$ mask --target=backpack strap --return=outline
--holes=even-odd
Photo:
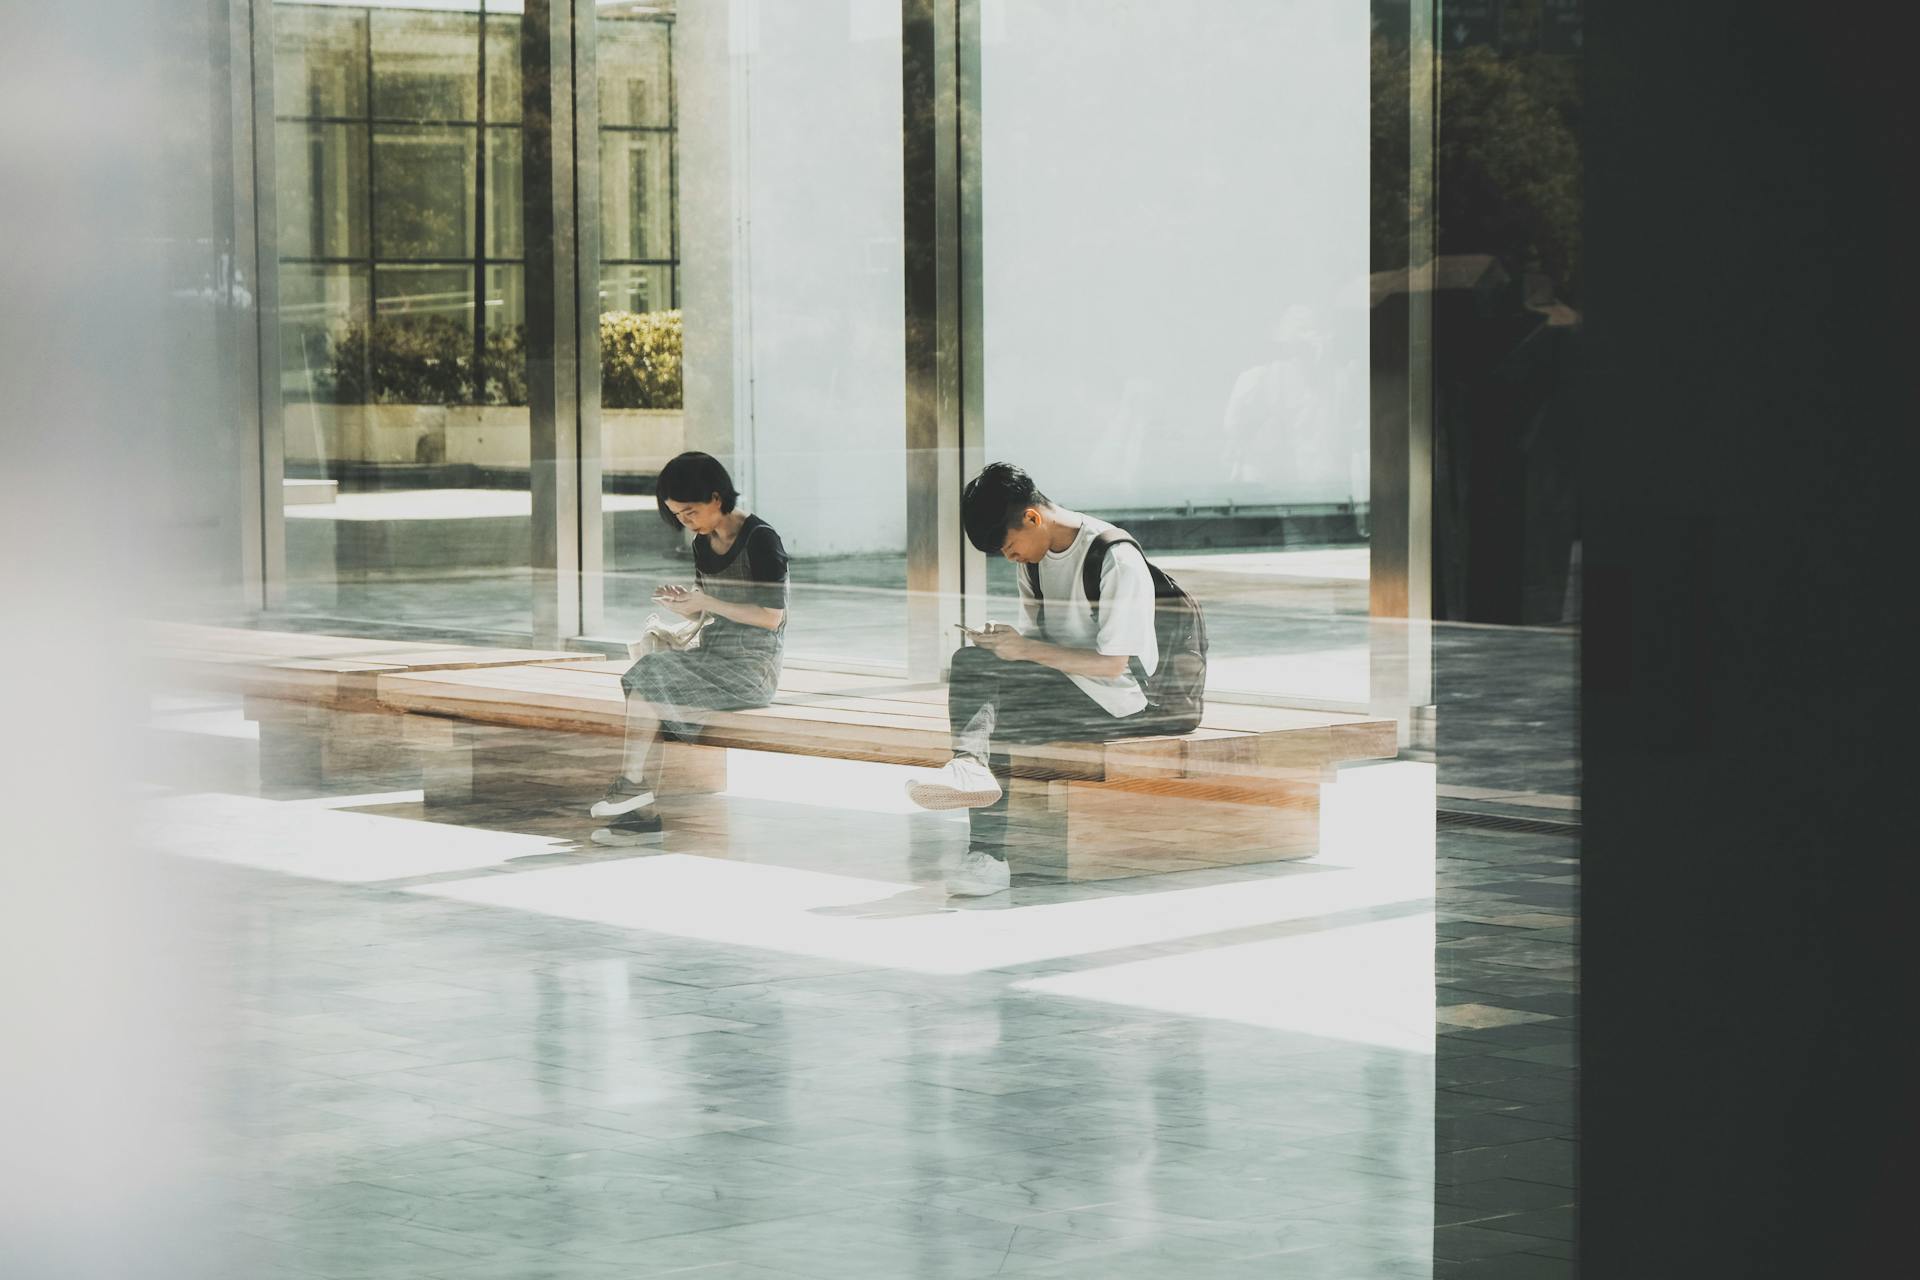
[[[1121,529],[1111,528],[1094,536],[1083,562],[1083,590],[1088,600],[1097,628],[1100,600],[1100,580],[1109,549],[1116,546],[1129,545],[1140,551],[1144,561],[1144,550],[1134,538]],[[1137,654],[1129,657],[1129,670],[1143,693],[1147,690],[1150,676]]]
[[[1100,599],[1100,581],[1109,548],[1120,545],[1131,545],[1145,554],[1138,541],[1121,529],[1111,528],[1094,535],[1083,562],[1083,589],[1097,624]],[[1045,600],[1038,565],[1029,563],[1023,566],[1027,582],[1036,602],[1038,618],[1044,627]],[[1144,693],[1151,677],[1136,654],[1129,659],[1130,672]]]
[[[1119,545],[1131,545],[1145,553],[1137,541],[1123,530],[1111,528],[1096,535],[1090,544],[1083,562],[1083,591],[1091,608],[1097,616],[1101,593],[1100,581],[1109,548]],[[1038,565],[1029,563],[1023,566],[1027,583],[1043,616],[1045,600]]]
[[[1100,581],[1109,548],[1121,545],[1130,545],[1141,551],[1144,560],[1144,552],[1137,541],[1123,530],[1111,528],[1096,535],[1091,542],[1083,562],[1083,591],[1097,617],[1101,591]]]

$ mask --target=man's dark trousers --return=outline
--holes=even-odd
[[[1151,710],[1124,717],[1114,716],[1080,689],[1066,674],[1036,662],[1005,660],[980,647],[966,646],[954,653],[949,676],[949,707],[954,751],[978,755],[982,752],[1002,791],[994,805],[970,810],[970,849],[1005,860],[1011,768],[1007,746],[1062,741],[1099,742],[1156,733]],[[984,709],[991,717],[990,737],[983,742],[978,719]]]

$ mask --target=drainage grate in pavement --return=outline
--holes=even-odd
[[[1578,835],[1581,829],[1579,822],[1524,817],[1451,809],[1439,809],[1436,813],[1438,823],[1443,826],[1543,834]]]

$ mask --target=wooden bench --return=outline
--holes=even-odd
[[[143,654],[155,682],[166,686],[242,695],[245,717],[261,726],[261,782],[271,785],[308,782],[320,777],[374,776],[410,767],[408,750],[394,732],[393,714],[377,702],[375,680],[379,675],[513,666],[578,660],[581,655],[564,651],[457,646],[434,642],[401,642],[325,635],[155,622],[145,624]]]
[[[213,628],[161,627],[148,637],[157,662],[175,683],[241,693],[248,718],[260,723],[263,783],[419,775],[429,805],[439,806],[535,785],[589,798],[616,766],[625,713],[620,676],[629,663],[555,651],[491,649]],[[1369,716],[1215,703],[1201,728],[1189,735],[1144,737],[1103,744],[1053,742],[1014,751],[1008,847],[1017,864],[1087,878],[1309,856],[1318,850],[1320,788],[1343,762],[1392,758],[1397,752],[1395,723]],[[950,755],[945,689],[877,677],[788,669],[774,706],[752,711],[711,713],[698,742],[666,744],[664,787],[675,795],[725,790],[729,748],[906,765],[937,765]]]
[[[1215,703],[1199,731],[1187,735],[1145,737],[1109,743],[1053,743],[1015,749],[1009,813],[1009,852],[1020,862],[1051,867],[1077,879],[1309,856],[1319,848],[1319,790],[1342,762],[1392,758],[1397,752],[1395,723],[1368,716]],[[515,734],[619,735],[624,729],[623,661],[577,660],[504,668],[384,673],[374,678],[380,706],[407,715],[408,739],[438,761],[428,767],[430,801],[437,785],[449,799],[488,789],[487,777],[522,776],[541,765]],[[709,713],[698,743],[667,745],[664,786],[677,793],[725,789],[726,747],[907,765],[937,765],[950,756],[945,689],[883,679],[789,669],[774,706],[752,711]]]

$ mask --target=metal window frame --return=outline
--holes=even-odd
[[[475,130],[478,207],[473,258],[420,260],[417,264],[473,267],[477,355],[484,350],[486,267],[520,266],[527,301],[534,640],[552,645],[597,635],[604,619],[598,309],[601,266],[663,266],[678,304],[681,273],[677,145],[674,151],[672,257],[600,260],[596,7],[590,0],[528,0],[521,15],[521,120],[420,122]],[[901,0],[906,391],[903,418],[908,524],[908,674],[923,681],[944,674],[950,623],[983,616],[987,558],[965,542],[960,516],[960,487],[984,462],[981,81],[982,0]],[[1406,724],[1431,702],[1431,362],[1436,0],[1410,3],[1409,344],[1405,412],[1376,419],[1372,460],[1371,707]],[[285,599],[284,418],[279,365],[278,244],[275,201],[274,0],[231,0],[236,246],[238,268],[251,264],[255,328],[238,340],[254,354],[249,469],[255,480],[243,522],[251,605],[272,610]],[[518,128],[523,138],[524,251],[512,259],[485,254],[485,151],[493,128]],[[365,115],[338,119],[367,127],[367,257],[314,260],[315,264],[367,266],[368,311],[377,310],[373,143],[371,66]],[[680,134],[678,94],[670,94],[670,124],[609,127],[616,132]],[[1225,693],[1222,700],[1305,705],[1298,697]],[[485,94],[486,5],[479,4],[481,94]],[[288,116],[287,122],[328,123],[329,117]],[[668,78],[677,79],[670,39]]]
[[[535,644],[556,645],[598,629],[601,608],[601,530],[597,292],[598,119],[591,92],[582,104],[578,84],[594,75],[594,7],[589,0],[528,0],[524,8],[521,45],[524,207],[532,521],[529,568],[533,589],[533,637]]]
[[[1369,708],[1372,714],[1398,721],[1401,745],[1425,745],[1432,732],[1434,694],[1432,624],[1433,295],[1437,248],[1435,208],[1438,108],[1437,43],[1440,0],[1412,0],[1408,7],[1408,219],[1407,316],[1404,400],[1374,415],[1370,455]]]
[[[286,580],[284,501],[284,407],[280,378],[280,338],[275,111],[272,66],[274,38],[272,6],[259,0],[228,0],[231,145],[236,277],[244,267],[252,300],[252,325],[236,324],[231,335],[237,347],[236,374],[245,384],[234,397],[238,414],[245,482],[242,524],[246,606],[257,611],[278,608],[284,603]]]
[[[534,222],[528,221],[526,251],[513,257],[487,254],[487,146],[494,130],[526,132],[524,76],[522,119],[496,122],[486,117],[488,18],[520,16],[523,36],[538,31],[529,15],[490,14],[484,1],[476,4],[477,110],[473,119],[424,120],[375,114],[372,6],[357,6],[366,58],[365,112],[357,115],[282,114],[276,109],[273,72],[275,0],[229,0],[234,32],[235,174],[250,176],[250,189],[236,186],[236,226],[245,221],[253,269],[256,325],[247,341],[259,354],[248,380],[260,409],[247,425],[249,488],[244,529],[250,607],[270,611],[284,606],[286,595],[285,525],[281,486],[284,475],[284,400],[280,385],[278,288],[280,267],[275,164],[278,124],[343,124],[366,128],[365,255],[314,255],[285,259],[292,264],[361,267],[367,272],[366,319],[377,317],[380,268],[459,267],[472,271],[474,402],[484,403],[487,269],[496,265],[521,268],[531,331],[540,263]],[[578,429],[582,410],[598,419],[597,324],[592,333],[590,376],[582,374],[580,337],[566,306],[555,306],[566,327],[549,358],[561,372],[547,399],[544,440],[530,402],[530,485],[533,503],[533,635],[549,644],[583,633],[581,619],[595,617],[581,585],[580,569],[598,567],[599,540],[581,537],[588,515],[598,516],[598,432]],[[375,133],[381,127],[465,130],[475,139],[473,253],[456,257],[382,258],[376,243],[378,184],[375,179]],[[572,4],[562,4],[558,29],[564,74],[562,147],[548,154],[566,167],[553,185],[559,197],[550,210],[571,244],[576,235],[576,192],[596,176],[573,172],[573,117],[576,23]],[[552,14],[551,0],[535,0],[526,11]],[[587,23],[587,67],[591,74],[591,22]],[[239,56],[241,33],[250,36],[245,58]],[[529,341],[530,393],[535,358]],[[592,511],[581,510],[590,495]]]
[[[974,590],[984,592],[984,558],[968,554],[959,510],[970,423],[978,454],[979,394],[984,375],[979,363],[978,0],[902,0],[903,265],[907,566],[907,675],[918,682],[942,677],[951,655],[950,627],[965,618],[970,561],[978,561]],[[971,93],[973,110],[962,108]]]

